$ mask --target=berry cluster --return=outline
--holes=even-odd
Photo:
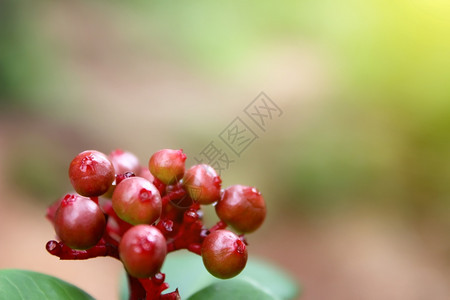
[[[101,256],[114,257],[122,262],[127,272],[130,290],[130,299],[181,299],[177,291],[161,294],[168,286],[160,270],[168,253],[180,249],[186,249],[201,256],[205,267],[213,275],[222,279],[234,277],[244,269],[247,261],[247,243],[243,234],[255,231],[263,223],[266,213],[265,202],[259,191],[252,187],[237,185],[222,189],[221,180],[214,168],[205,164],[195,165],[185,171],[186,155],[180,150],[162,149],[151,156],[147,167],[141,166],[136,156],[128,151],[116,150],[108,155],[92,150],[82,152],[73,159],[69,168],[69,178],[76,193],[67,194],[48,208],[47,217],[52,223],[60,241],[50,240],[46,246],[48,252],[62,259],[86,259]],[[215,205],[215,210],[220,221],[209,229],[203,225],[201,205]],[[238,234],[226,229],[229,224]]]

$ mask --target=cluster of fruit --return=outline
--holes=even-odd
[[[128,275],[131,299],[179,299],[178,291],[162,295],[161,292],[168,287],[160,270],[168,253],[180,249],[186,249],[202,256],[204,266],[214,276],[224,279],[234,277],[244,269],[247,261],[247,244],[243,234],[252,232],[259,228],[265,219],[266,211],[265,202],[259,191],[251,186],[234,185],[222,190],[221,180],[217,173],[211,166],[204,164],[195,165],[185,171],[186,155],[180,150],[162,149],[151,156],[147,167],[141,166],[135,154],[117,149],[108,155],[92,150],[82,152],[73,159],[69,168],[69,177],[75,192],[67,195],[48,208],[47,217],[52,223],[60,241],[49,241],[46,246],[48,252],[62,259],[85,259],[100,256],[109,256],[119,259],[123,264]],[[203,223],[201,205],[213,205],[220,220],[212,228],[206,228]],[[237,234],[225,228],[230,225]]]

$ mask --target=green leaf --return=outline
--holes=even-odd
[[[263,300],[274,300],[279,298],[269,294],[262,289],[258,286],[248,281],[240,279],[232,279],[219,282],[216,282],[208,286],[197,292],[188,298],[188,300],[206,300],[210,299],[221,300],[233,299],[238,300],[254,299]]]
[[[178,288],[182,299],[186,299],[197,292],[212,285],[217,289],[216,283],[224,283],[229,282],[233,283],[237,280],[245,282],[252,285],[252,288],[258,289],[275,298],[272,299],[286,300],[297,299],[300,293],[300,287],[289,275],[277,267],[262,260],[250,256],[245,269],[237,276],[232,279],[226,280],[221,280],[210,275],[203,265],[201,257],[185,250],[168,254],[161,271],[166,274],[166,281],[170,284],[169,292]],[[125,292],[122,288],[121,299],[126,300],[128,295],[126,289],[126,277],[123,276],[123,285]],[[235,299],[234,295],[231,299]]]
[[[44,274],[31,271],[12,269],[4,269],[0,271],[0,299],[16,300],[29,300],[56,299],[79,300],[92,300],[94,298],[82,290],[71,284],[55,277]]]

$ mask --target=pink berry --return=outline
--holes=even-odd
[[[165,184],[170,184],[174,183],[183,177],[185,169],[185,164],[186,156],[181,150],[163,149],[158,151],[152,155],[149,161],[149,169],[152,174],[162,182]]]
[[[90,199],[78,195],[68,194],[62,200],[55,214],[54,221],[55,232],[64,244],[74,249],[87,249],[96,245],[102,237],[106,226],[106,221],[103,213],[99,206]]]
[[[215,207],[216,213],[220,219],[230,225],[238,231],[244,233],[249,233],[254,231],[262,225],[266,215],[266,207],[264,199],[261,194],[256,188],[240,185],[235,185],[227,188]]]
[[[149,225],[138,225],[129,229],[123,236],[119,245],[119,255],[128,273],[134,277],[141,278],[146,278],[151,277],[158,273],[165,259],[167,252],[167,247],[165,238],[156,227]]]
[[[93,150],[90,150],[79,153],[71,162],[69,169],[69,178],[76,192],[81,195],[87,197],[94,197],[99,196],[107,192],[115,178],[115,171],[113,165],[106,155],[100,152]]]
[[[119,149],[116,149],[109,154],[109,158],[112,163],[114,167],[116,175],[117,174],[122,174],[126,172],[132,172],[136,174],[139,172],[140,168],[139,160],[138,159],[133,153]]]
[[[201,204],[210,204],[215,202],[219,200],[220,198],[221,180],[216,171],[210,166],[205,164],[201,164],[192,166],[189,170],[187,170],[183,178],[183,186],[189,194],[190,198],[195,201]]]
[[[138,171],[137,176],[142,177],[153,183],[155,179],[155,178],[152,173],[151,173],[147,167],[142,167],[139,169],[139,173]]]
[[[112,206],[117,215],[123,220],[133,225],[142,224],[150,224],[156,221],[160,217],[162,209],[162,205],[160,193],[154,185],[144,178],[138,177],[129,177],[120,182],[115,189],[112,196]]]
[[[237,235],[227,230],[216,230],[206,237],[203,243],[201,251],[203,262],[207,270],[214,276],[223,279],[227,279],[238,275],[245,267],[248,256],[246,246]]]

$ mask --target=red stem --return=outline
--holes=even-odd
[[[217,230],[224,229],[228,226],[227,225],[226,223],[222,221],[218,221],[213,227],[211,227],[209,231],[212,232],[216,231]]]
[[[146,291],[141,283],[138,278],[133,277],[127,273],[127,277],[129,290],[129,300],[142,300],[146,298]]]
[[[86,250],[76,250],[69,247],[62,242],[51,240],[46,244],[46,248],[49,253],[53,255],[57,256],[62,260],[82,260],[96,257],[105,256],[109,256],[117,259],[121,259],[119,257],[118,248],[114,245],[102,242],[95,246]]]

